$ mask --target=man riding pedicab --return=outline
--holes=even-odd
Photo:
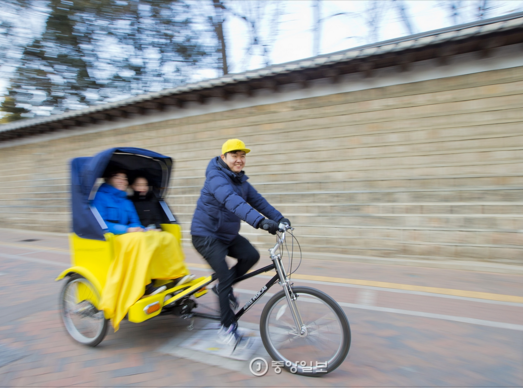
[[[247,239],[239,234],[241,219],[253,227],[263,229],[272,234],[276,234],[279,223],[286,223],[290,226],[290,221],[264,199],[248,181],[248,176],[243,172],[246,162],[246,154],[251,152],[240,139],[230,139],[223,144],[221,155],[211,159],[206,170],[206,179],[192,220],[191,231],[193,245],[216,273],[219,282],[212,290],[218,295],[221,317],[221,327],[218,333],[221,342],[235,347],[242,342],[242,337],[238,332],[238,324],[233,310],[238,308],[238,301],[232,290],[232,285],[236,279],[245,274],[260,259],[260,254]],[[227,255],[238,260],[237,264],[229,268],[225,259]]]

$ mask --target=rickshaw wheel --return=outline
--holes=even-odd
[[[74,340],[84,345],[95,347],[103,340],[106,335],[108,327],[108,320],[105,319],[103,311],[99,311],[96,307],[100,301],[100,297],[97,291],[89,281],[80,275],[75,274],[69,277],[60,294],[60,311],[63,323],[67,331]]]

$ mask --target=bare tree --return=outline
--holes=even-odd
[[[368,28],[369,34],[369,43],[377,42],[379,39],[379,34],[381,26],[382,17],[385,12],[387,7],[387,3],[383,3],[378,0],[368,1],[368,5],[365,12],[366,18],[366,23]]]
[[[482,20],[488,17],[488,13],[490,10],[489,0],[480,0],[478,1],[477,10],[477,16],[476,14],[477,19]]]
[[[243,65],[245,69],[249,67],[250,61],[253,55],[257,53],[263,58],[264,66],[270,66],[272,62],[271,56],[271,52],[278,34],[280,19],[284,2],[280,0],[255,0],[257,1],[233,2],[231,0],[226,8],[228,15],[238,18],[244,22],[248,30],[249,38],[245,50]]]
[[[452,24],[454,25],[476,20],[482,20],[492,16],[491,15],[496,8],[501,9],[505,7],[509,4],[513,4],[522,3],[519,1],[508,1],[476,0],[472,1],[456,0],[442,0],[438,2],[438,6],[444,9],[447,13]],[[518,12],[517,8],[511,10],[507,10],[503,13]]]
[[[278,0],[273,3],[272,12],[268,11],[269,17],[269,26],[268,33],[264,35],[260,34],[261,37],[265,36],[260,42],[262,49],[264,61],[266,66],[270,66],[272,64],[272,60],[270,55],[275,43],[279,33],[280,20],[284,3],[282,0]],[[261,22],[261,18],[257,20]]]
[[[347,17],[345,18],[361,17],[361,15],[357,13],[351,12],[339,12],[335,13],[322,17],[321,7],[322,3],[322,0],[313,0],[312,6],[313,14],[313,24],[312,28],[313,40],[313,55],[317,56],[321,54],[321,44],[322,30],[324,23],[333,18],[340,16]],[[353,35],[345,38],[346,39],[354,39]]]
[[[396,9],[400,16],[400,18],[402,22],[407,30],[408,34],[411,35],[415,33],[415,30],[411,21],[410,15],[408,13],[405,1],[403,0],[392,0]],[[487,1],[489,0],[485,0],[483,1]]]
[[[317,57],[320,53],[321,29],[321,25],[322,21],[321,16],[321,0],[314,0],[313,3],[313,55]]]
[[[445,9],[446,9],[450,18],[452,25],[456,25],[462,22],[462,8],[463,10],[462,4],[462,0],[444,0],[439,2],[439,5]]]
[[[278,35],[279,23],[285,1],[279,0],[262,0],[244,1],[220,0],[211,0],[214,11],[213,16],[208,18],[219,46],[218,50],[220,54],[221,70],[225,76],[231,71],[231,66],[227,49],[227,41],[228,39],[225,26],[234,18],[243,21],[247,29],[248,39],[244,53],[244,57],[242,63],[242,68],[247,69],[253,56],[258,54],[262,59],[265,66],[270,66],[272,62],[271,53],[276,39]]]

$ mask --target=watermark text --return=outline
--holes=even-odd
[[[326,373],[328,369],[328,362],[298,361],[293,362],[287,361],[271,361],[271,366],[276,374],[280,374],[283,368],[294,374],[297,373],[303,374],[312,373],[310,374],[322,373]],[[269,369],[269,364],[263,357],[256,357],[250,361],[249,366],[250,372],[255,376],[260,377],[266,375]]]

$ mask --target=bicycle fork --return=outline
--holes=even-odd
[[[280,280],[280,284],[283,288],[294,322],[296,326],[296,332],[300,337],[304,337],[308,334],[306,326],[304,325],[296,302],[297,298],[292,289],[291,285],[282,265],[281,261],[281,257],[279,254],[275,254],[271,251],[271,259],[275,266],[276,271],[279,276]]]

